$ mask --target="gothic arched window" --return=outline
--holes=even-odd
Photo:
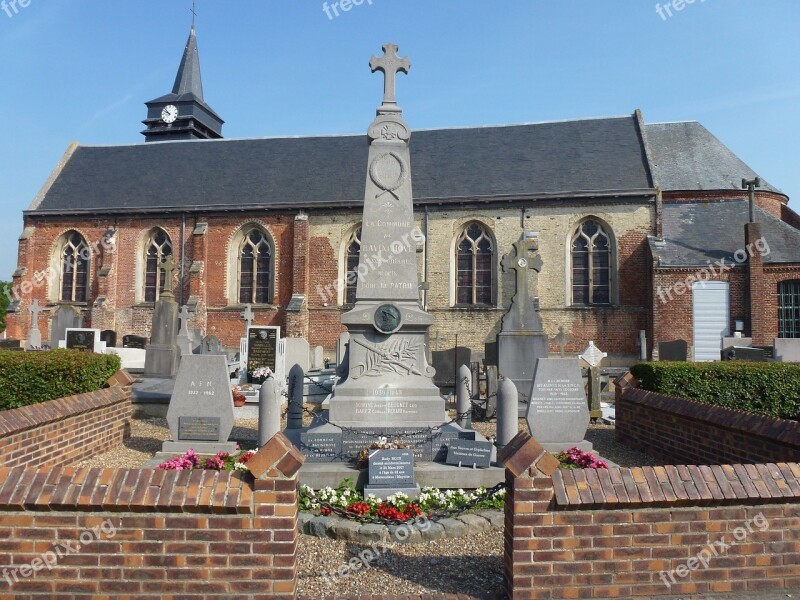
[[[239,280],[238,295],[240,304],[268,304],[272,302],[272,273],[273,245],[272,240],[268,233],[260,228],[254,227],[245,233],[239,251]]]
[[[91,256],[91,251],[83,236],[73,230],[65,235],[61,253],[61,265],[60,300],[66,302],[86,302],[88,297],[89,271]]]
[[[358,279],[358,269],[360,257],[361,245],[361,236],[362,230],[360,226],[349,238],[346,249],[346,267],[344,304],[354,304],[356,300],[356,295]]]
[[[572,272],[572,305],[582,305],[611,304],[611,241],[609,236],[598,221],[590,219],[583,221],[573,235],[571,240]]]
[[[161,264],[165,258],[173,253],[172,244],[170,239],[167,233],[161,229],[156,229],[149,235],[145,249],[145,279],[144,298],[145,302],[156,302],[164,288],[165,282],[164,272],[161,268]]]
[[[490,236],[484,227],[478,223],[469,223],[463,230],[456,243],[456,304],[461,305],[479,305],[488,306],[493,304],[494,290],[494,245]]]

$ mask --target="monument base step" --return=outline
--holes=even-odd
[[[411,499],[414,500],[418,499],[421,492],[421,487],[417,485],[413,487],[390,487],[370,486],[368,485],[364,487],[363,493],[365,497],[372,493],[376,497],[384,500],[390,496],[395,495],[398,493],[403,493]]]
[[[585,452],[593,452],[593,444],[588,441],[584,440],[580,442],[551,442],[553,443],[545,442],[539,442],[545,451],[553,453],[557,453],[569,450],[576,447]]]
[[[433,487],[443,489],[474,489],[480,487],[489,488],[505,480],[505,469],[501,467],[492,467],[480,469],[460,467],[438,463],[422,462],[416,462],[414,468],[415,481],[422,487]],[[300,470],[300,483],[308,485],[314,489],[320,489],[326,487],[336,488],[344,479],[348,478],[355,482],[358,488],[362,489],[367,484],[367,469],[360,470],[348,463],[305,463]]]
[[[191,449],[200,455],[214,455],[219,452],[234,454],[238,451],[236,442],[211,442],[165,441],[162,445],[162,453],[182,454]]]

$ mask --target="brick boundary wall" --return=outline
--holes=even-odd
[[[92,392],[0,412],[0,466],[10,468],[18,467],[33,468],[55,467],[73,464],[90,457],[108,451],[121,445],[128,431],[131,412],[131,390],[129,386],[133,381],[125,371],[120,371],[107,381],[111,387]]]
[[[560,471],[556,460],[525,432],[521,432],[498,456],[506,467],[507,495],[504,563],[506,590],[511,599],[601,598],[686,596],[709,593],[746,592],[756,599],[760,591],[800,589],[800,465],[783,463],[762,465],[650,467]]]
[[[295,597],[297,582],[297,556],[298,472],[304,458],[280,432],[247,463],[249,472],[139,470],[59,467],[50,470],[0,469],[0,599],[25,598],[129,598],[138,600],[167,598],[231,598],[256,600]]]
[[[617,441],[653,456],[679,464],[770,463],[800,461],[800,422],[769,417],[658,394],[633,387],[631,377],[619,382],[616,404],[615,434]]]

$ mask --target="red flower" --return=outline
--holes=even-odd
[[[322,516],[329,516],[332,512],[331,508],[327,507],[322,507],[320,511]]]
[[[252,452],[248,452],[239,458],[237,462],[243,464],[247,463],[255,454],[255,453],[251,451]]]
[[[370,506],[363,502],[354,502],[347,507],[347,512],[362,516],[370,512]]]

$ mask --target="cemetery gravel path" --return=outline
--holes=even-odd
[[[298,556],[299,595],[309,597],[336,597],[378,594],[389,595],[450,594],[488,600],[502,597],[503,531],[491,531],[457,538],[436,540],[424,544],[379,546],[378,559],[344,576],[334,576],[351,559],[370,546],[361,544],[304,535],[300,537]],[[150,417],[132,419],[130,437],[125,440],[123,447],[82,462],[80,466],[119,468],[138,468],[160,451],[162,442],[170,438],[166,419]],[[593,425],[586,435],[600,455],[622,466],[637,466],[663,464],[648,456],[631,450],[615,442],[613,426]],[[257,420],[237,420],[232,435],[233,439],[255,441],[257,437]],[[476,422],[473,427],[485,436],[495,434],[495,422]],[[521,419],[520,428],[526,428]]]

